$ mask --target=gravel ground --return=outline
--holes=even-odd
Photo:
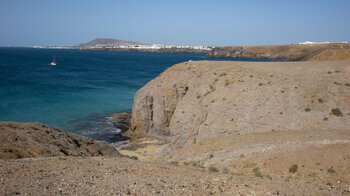
[[[223,174],[219,172],[212,172],[194,167],[190,166],[178,166],[170,164],[164,164],[153,161],[151,162],[143,162],[126,158],[116,158],[94,157],[81,158],[65,157],[56,157],[52,158],[35,158],[4,160],[0,160],[0,195],[350,195],[350,185],[339,182],[331,182],[317,178],[300,178],[296,175],[286,179],[280,176],[268,176],[257,177],[253,175],[239,175]]]

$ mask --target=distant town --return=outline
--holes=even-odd
[[[127,50],[128,49],[133,50],[131,49],[140,50],[152,50],[173,49],[180,49],[197,50],[208,51],[212,50],[215,46],[189,45],[181,45],[169,44],[171,45],[163,44],[151,44],[139,42],[121,40],[111,39],[99,38],[92,41],[85,43],[79,44],[75,46],[33,46],[33,48],[42,48],[63,49],[80,49],[87,50],[92,49],[90,50],[99,49],[123,49]]]
[[[187,45],[165,44],[152,44],[140,42],[122,40],[102,38],[98,38],[86,43],[82,43],[75,46],[33,46],[33,48],[38,48],[61,49],[70,49],[93,50],[108,50],[125,51],[129,50],[142,51],[172,51],[183,52],[181,51],[190,52],[194,52],[192,51],[201,52],[207,52],[213,50],[215,46],[191,45]],[[327,42],[329,41],[319,42],[306,41],[297,43],[301,45],[318,44],[343,43],[348,43],[346,42]]]
[[[198,45],[194,46],[188,45],[169,45],[157,44],[154,44],[150,45],[122,45],[112,46],[100,45],[84,47],[72,46],[33,46],[33,48],[44,48],[63,49],[95,49],[102,48],[109,49],[107,48],[114,49],[161,49],[187,49],[204,50],[209,51],[213,49],[215,47],[211,46],[204,46]]]

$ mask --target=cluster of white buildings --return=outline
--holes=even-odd
[[[200,50],[204,50],[208,51],[213,49],[213,47],[211,46],[199,46],[181,45],[167,45],[161,44],[143,45],[131,45],[127,44],[129,45],[117,45],[111,46],[103,45],[99,45],[88,47],[91,48],[114,48],[133,49],[191,49]]]
[[[97,45],[85,47],[69,46],[33,46],[33,48],[41,48],[60,49],[89,49],[102,48],[106,48],[106,49],[110,48],[131,49],[152,49],[156,50],[161,49],[187,49],[200,50],[209,51],[213,49],[215,47],[211,46],[204,46],[196,45],[198,46],[182,45],[163,45],[165,44],[136,45],[127,44],[121,45],[111,45],[97,44]]]
[[[31,48],[36,48],[51,49],[70,49],[73,47],[69,46],[34,46]]]

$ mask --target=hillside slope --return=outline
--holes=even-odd
[[[66,132],[60,129],[47,126],[42,124],[36,123],[3,122],[0,122],[0,159],[13,159],[33,157],[44,157],[67,156],[81,156],[85,157],[90,156],[118,156],[119,154],[113,147],[109,146],[106,142],[98,141],[78,135]]]
[[[280,60],[287,61],[305,61],[327,50],[337,50],[350,49],[350,44],[342,43],[331,43],[329,44],[307,44],[285,45],[279,45],[257,46],[241,46],[219,47],[215,47],[211,52],[210,50],[207,54],[208,57],[224,58],[254,59]],[[342,59],[331,59],[334,60],[344,60]],[[349,55],[346,59],[350,59]],[[324,58],[323,60],[328,60]]]
[[[339,49],[337,50],[326,50],[308,59],[308,61],[317,61],[334,60],[343,60],[350,59],[350,49]]]

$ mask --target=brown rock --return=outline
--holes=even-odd
[[[175,148],[201,142],[203,139],[233,134],[241,134],[259,132],[298,130],[349,130],[350,124],[350,115],[345,115],[341,118],[332,117],[329,111],[336,107],[345,113],[350,112],[350,89],[344,85],[335,85],[334,81],[345,83],[349,81],[350,75],[350,61],[335,61],[331,64],[327,62],[226,62],[201,61],[197,62],[189,62],[178,64],[168,69],[137,92],[133,108],[131,126],[131,133],[138,135],[149,135],[170,140],[173,144],[170,148]],[[319,104],[319,96],[328,101]],[[336,74],[328,74],[328,71],[336,71],[340,71]],[[268,85],[257,86],[260,82]],[[310,108],[309,112],[305,112],[305,108]],[[324,121],[324,117],[329,117],[328,121]],[[229,81],[231,85],[224,85]]]
[[[5,159],[17,158],[38,157],[70,156],[116,156],[120,154],[105,142],[95,140],[74,134],[65,132],[61,129],[47,126],[43,124],[35,123],[4,122],[3,122],[0,122],[0,158]]]
[[[127,131],[130,127],[131,116],[131,112],[121,112],[123,113],[118,113],[110,115],[110,117],[112,117],[114,121],[114,126],[119,129],[123,132]]]

